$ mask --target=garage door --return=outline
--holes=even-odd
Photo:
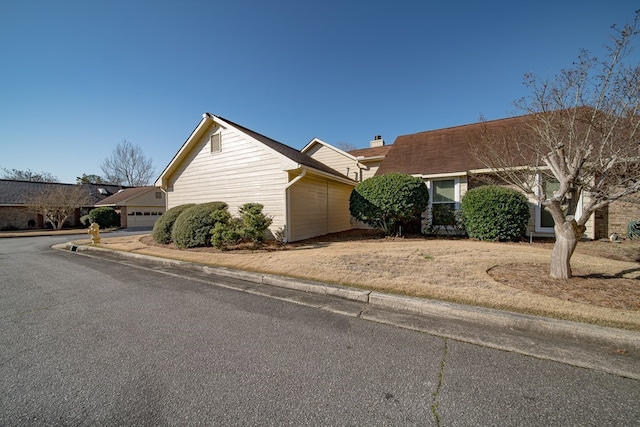
[[[157,211],[134,211],[128,213],[127,218],[127,228],[146,227],[153,227],[156,220],[160,217],[162,213]]]

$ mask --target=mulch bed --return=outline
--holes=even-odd
[[[548,264],[507,264],[496,266],[488,271],[489,275],[495,280],[503,284],[522,290],[565,300],[584,303],[602,307],[627,310],[640,310],[640,280],[607,275],[591,275],[583,274],[579,271],[574,271],[571,279],[565,280],[549,278]]]

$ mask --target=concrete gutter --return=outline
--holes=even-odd
[[[240,291],[255,293],[358,317],[363,319],[415,330],[450,339],[523,354],[640,380],[640,333],[631,331],[594,325],[447,302],[384,293],[268,274],[216,267],[128,252],[117,251],[94,246],[66,243],[53,246],[54,249],[84,253],[91,255],[179,269],[181,274],[192,272],[212,277],[219,277],[251,283],[253,286],[228,286]],[[299,292],[327,297],[329,302],[319,303],[317,298],[302,298]],[[298,294],[269,291],[269,287],[289,290]],[[352,306],[346,309],[338,300],[351,302]]]

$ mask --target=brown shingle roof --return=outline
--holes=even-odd
[[[56,187],[70,188],[79,184],[47,183],[26,181],[8,180],[0,179],[0,205],[11,206],[26,205],[36,196],[49,188]],[[81,184],[82,188],[88,192],[92,200],[92,205],[100,201],[123,188],[122,186],[99,184]],[[98,189],[105,189],[107,194],[102,194]]]
[[[373,157],[384,156],[388,153],[392,146],[391,145],[385,146],[361,149],[351,150],[347,152],[356,157]]]
[[[118,205],[123,202],[127,200],[155,189],[155,187],[151,186],[146,186],[142,187],[139,187],[123,189],[112,195],[95,204],[99,206]]]
[[[490,132],[521,125],[523,121],[523,116],[472,124],[399,136],[392,145],[384,160],[381,164],[376,175],[394,172],[425,175],[464,172],[475,169],[482,169],[486,166],[470,154],[469,146],[485,129]]]

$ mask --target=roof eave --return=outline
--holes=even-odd
[[[193,145],[202,135],[211,123],[217,123],[214,120],[214,116],[209,113],[204,113],[202,119],[194,130],[187,139],[183,145],[163,171],[153,185],[159,187],[167,187],[168,185],[169,178],[188,154]]]

